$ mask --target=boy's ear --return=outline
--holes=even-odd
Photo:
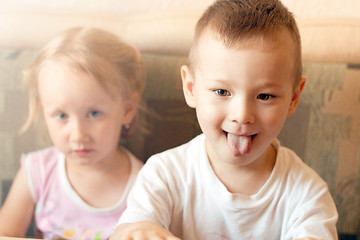
[[[305,85],[306,79],[303,75],[295,88],[293,92],[293,94],[290,105],[288,111],[288,116],[293,115],[291,114],[295,113],[297,107],[300,99],[300,96],[302,92]]]
[[[195,108],[196,106],[195,96],[194,79],[188,66],[184,65],[181,68],[181,75],[183,87],[183,91],[186,102],[187,103],[189,107]]]

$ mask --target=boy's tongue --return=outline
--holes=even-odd
[[[251,147],[251,143],[252,137],[250,136],[240,136],[229,133],[228,132],[227,138],[230,149],[234,157],[235,156],[240,156],[250,152]]]

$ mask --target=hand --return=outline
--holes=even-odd
[[[298,239],[293,239],[296,240],[316,240],[316,239],[308,237],[304,238]]]
[[[139,223],[124,224],[120,224],[110,238],[110,240],[180,240],[180,239],[171,234],[171,233],[162,227],[157,224],[150,222],[137,222]]]

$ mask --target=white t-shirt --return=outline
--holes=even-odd
[[[128,197],[128,207],[120,219],[119,223],[128,223],[142,221],[149,221],[157,223],[184,240],[204,239],[208,240],[221,239],[289,239],[307,237],[330,240],[337,239],[336,224],[338,216],[334,202],[328,190],[326,183],[291,150],[281,146],[277,140],[272,143],[277,151],[277,159],[272,173],[268,180],[255,195],[231,194],[216,176],[207,158],[205,144],[205,135],[200,135],[184,145],[169,150],[151,157],[139,173],[137,180]]]

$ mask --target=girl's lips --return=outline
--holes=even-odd
[[[77,149],[79,150],[74,150],[74,152],[77,156],[82,157],[88,156],[92,151],[93,150],[87,149]]]

